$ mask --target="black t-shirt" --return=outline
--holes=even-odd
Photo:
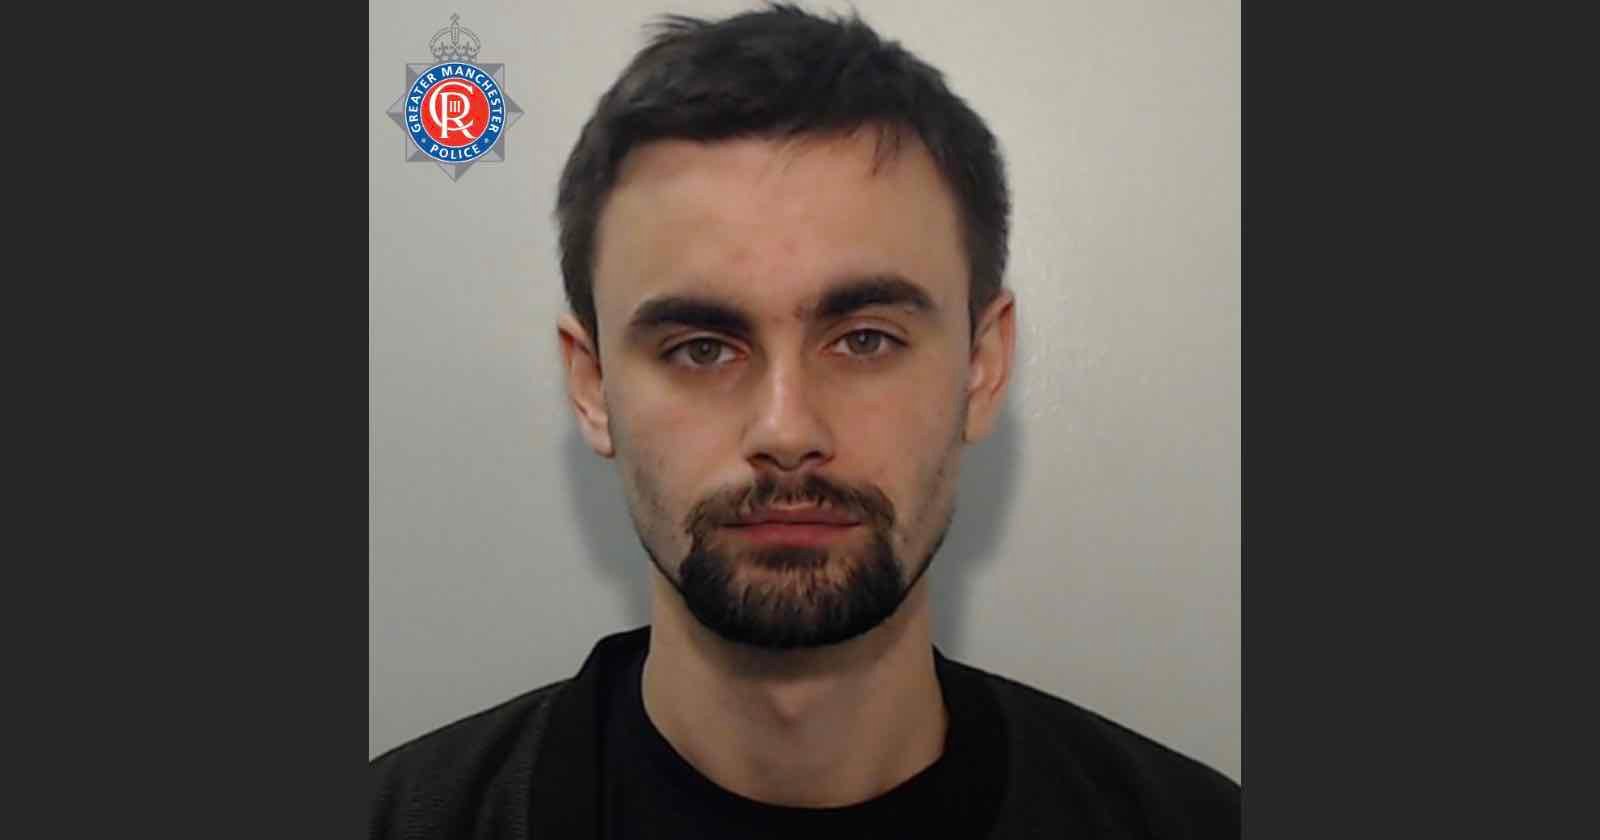
[[[998,807],[1000,789],[994,774],[1004,774],[1005,756],[1003,739],[982,740],[982,733],[1000,731],[999,710],[975,697],[955,697],[947,681],[941,681],[949,715],[943,754],[934,763],[884,794],[863,803],[833,808],[785,807],[758,802],[720,787],[691,766],[660,733],[646,715],[642,698],[643,651],[635,655],[609,702],[603,727],[602,816],[605,840],[666,840],[680,838],[798,838],[831,840],[912,836],[975,837],[984,835]]]

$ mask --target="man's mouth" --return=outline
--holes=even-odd
[[[803,546],[824,545],[842,538],[861,524],[859,519],[845,512],[825,507],[808,507],[784,509],[769,509],[757,512],[728,524],[724,529],[736,538],[756,543]]]

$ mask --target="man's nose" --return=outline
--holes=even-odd
[[[745,457],[759,470],[793,471],[819,466],[831,460],[834,454],[834,441],[831,427],[821,410],[819,385],[809,377],[801,364],[784,362],[771,365],[756,389],[756,403],[745,438]]]

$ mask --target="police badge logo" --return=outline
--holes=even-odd
[[[450,25],[438,31],[428,43],[434,61],[406,64],[406,91],[385,112],[405,132],[406,162],[437,163],[452,180],[457,180],[476,163],[505,161],[505,132],[524,112],[504,93],[505,64],[479,62],[477,58],[482,42],[474,32],[459,25],[459,15],[453,13]]]

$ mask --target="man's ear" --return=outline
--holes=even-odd
[[[603,387],[603,374],[597,350],[597,339],[570,313],[565,313],[558,321],[558,336],[569,397],[582,435],[595,452],[605,458],[613,457],[614,451]]]
[[[967,387],[967,412],[963,439],[970,444],[980,441],[991,433],[1003,404],[1013,365],[1015,341],[1015,298],[1011,291],[1002,289],[997,297],[979,314],[971,349]]]

